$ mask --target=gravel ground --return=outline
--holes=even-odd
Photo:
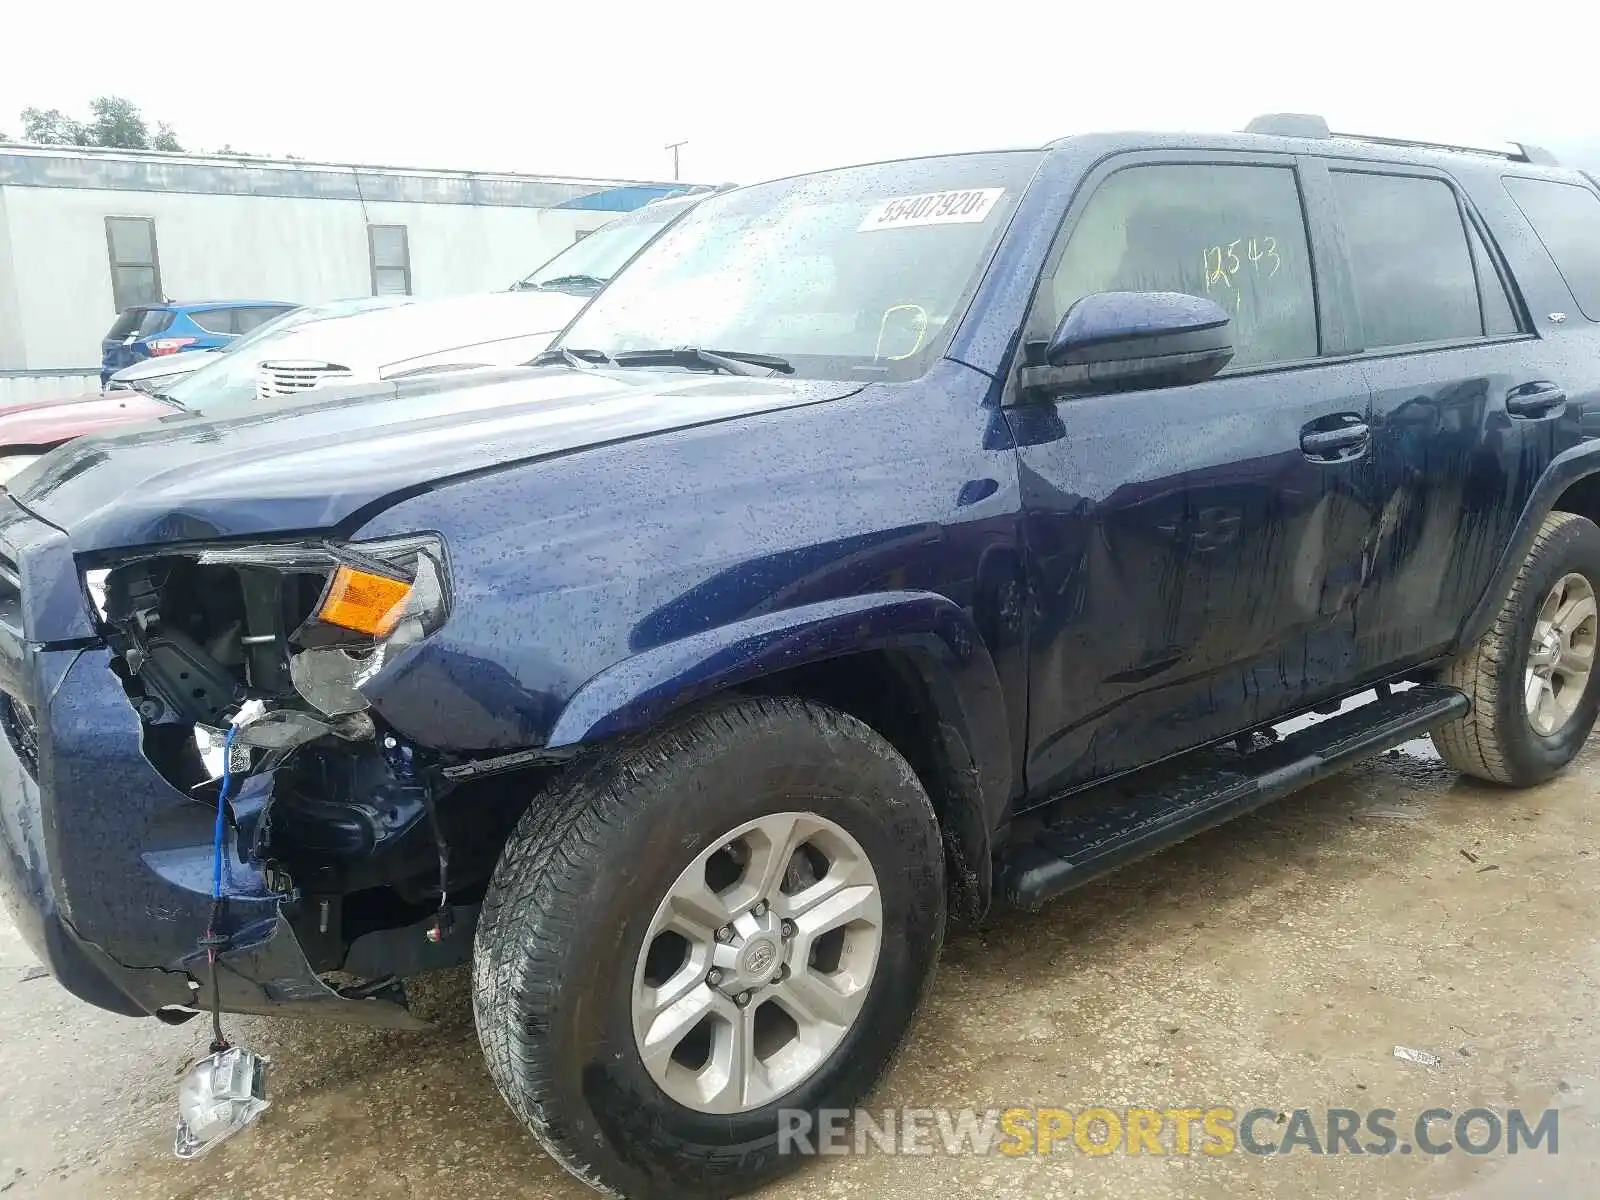
[[[1512,794],[1458,780],[1419,743],[1120,873],[1033,916],[1011,915],[948,943],[931,1003],[873,1106],[1234,1108],[1311,1109],[1321,1126],[1327,1107],[1396,1110],[1402,1139],[1424,1108],[1559,1111],[1559,1152],[1350,1155],[1085,1154],[1068,1138],[1046,1155],[858,1155],[822,1158],[763,1194],[768,1197],[1186,1197],[1574,1197],[1594,1195],[1600,1148],[1600,845],[1593,817],[1600,742],[1565,777],[1534,791]],[[170,1158],[177,1076],[206,1048],[203,1021],[177,1030],[84,1007],[37,973],[32,955],[0,917],[0,1191],[6,1200],[39,1197],[196,1198],[521,1196],[577,1199],[591,1194],[544,1157],[495,1094],[476,1048],[464,971],[428,978],[413,993],[438,1028],[423,1035],[245,1019],[229,1023],[236,1039],[272,1056],[272,1107],[255,1127],[194,1164]],[[1396,1045],[1429,1051],[1437,1066],[1397,1060]],[[1287,1127],[1270,1119],[1256,1126],[1256,1141],[1276,1140]]]

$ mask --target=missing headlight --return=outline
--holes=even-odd
[[[443,543],[435,534],[360,543],[317,541],[183,548],[85,572],[85,589],[140,693],[136,700],[147,722],[178,722],[221,728],[247,700],[260,700],[272,707],[306,706],[324,718],[361,714],[369,705],[358,689],[399,649],[418,642],[439,628],[447,617],[449,593]]]

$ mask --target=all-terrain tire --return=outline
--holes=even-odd
[[[504,849],[482,906],[474,954],[474,1012],[489,1071],[506,1101],[556,1160],[598,1190],[634,1198],[726,1197],[746,1192],[800,1165],[790,1138],[780,1145],[778,1111],[854,1108],[890,1066],[930,985],[945,926],[945,870],[937,821],[926,793],[905,759],[863,722],[821,705],[786,698],[750,698],[701,711],[643,738],[625,742],[576,767],[533,801]],[[792,810],[818,813],[847,831],[864,851],[876,874],[882,901],[882,937],[877,965],[855,1024],[814,1073],[764,1107],[732,1115],[710,1115],[678,1103],[659,1088],[640,1058],[632,1020],[634,969],[658,905],[681,872],[742,822]]]
[[[1440,680],[1465,692],[1474,705],[1468,716],[1432,732],[1433,743],[1446,763],[1466,775],[1513,787],[1528,787],[1549,779],[1567,765],[1581,749],[1600,711],[1600,670],[1592,670],[1582,696],[1567,722],[1548,736],[1536,731],[1528,716],[1524,696],[1525,678],[1538,611],[1553,587],[1569,573],[1581,574],[1600,596],[1600,527],[1581,515],[1558,511],[1547,515],[1490,628],[1476,644],[1462,651],[1445,667]]]

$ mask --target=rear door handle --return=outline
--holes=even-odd
[[[1301,431],[1301,447],[1307,457],[1320,462],[1341,462],[1360,457],[1369,448],[1371,439],[1370,426],[1353,414],[1342,414],[1337,417],[1316,422]]]
[[[1550,381],[1534,381],[1515,387],[1508,392],[1506,400],[1507,411],[1513,416],[1531,418],[1553,415],[1564,405],[1567,398],[1563,389]]]

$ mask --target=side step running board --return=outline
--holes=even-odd
[[[1015,906],[1034,911],[1051,899],[1123,865],[1256,808],[1468,713],[1471,703],[1461,691],[1438,685],[1420,685],[1379,698],[1303,729],[1268,747],[1243,755],[1212,753],[1205,764],[1174,775],[1142,792],[1123,790],[1108,798],[1095,789],[1071,800],[1031,838],[1004,851],[999,866],[1000,894]]]

